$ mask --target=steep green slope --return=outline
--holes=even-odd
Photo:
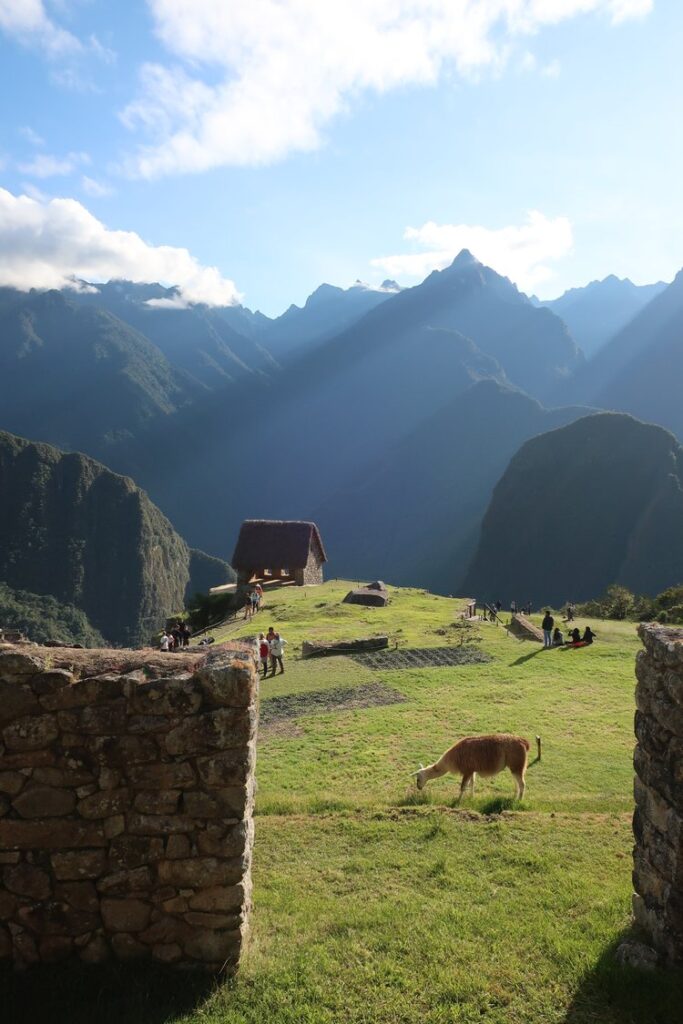
[[[19,629],[31,640],[38,643],[53,641],[70,644],[78,643],[88,647],[100,647],[105,645],[103,635],[90,624],[84,612],[72,605],[62,604],[54,597],[47,595],[36,595],[23,590],[15,590],[0,581],[0,627]]]
[[[478,549],[461,587],[485,599],[562,603],[567,600],[583,600],[601,593],[612,582],[622,583],[636,592],[655,593],[683,579],[683,450],[669,432],[621,414],[601,413],[529,440],[514,456],[495,489],[483,523]]]
[[[0,305],[0,349],[3,371],[0,377],[0,428],[70,449],[81,449],[100,456],[125,438],[136,436],[157,419],[166,419],[169,414],[198,396],[202,389],[182,372],[172,368],[158,348],[128,325],[104,310],[83,306],[59,291],[15,293]]]
[[[182,607],[186,592],[198,589],[190,578],[191,550],[159,510],[129,478],[119,476],[82,454],[65,454],[48,445],[35,444],[0,431],[0,537],[0,579],[11,587],[54,597],[61,603],[73,605],[85,612],[94,626],[110,641],[134,645],[145,641],[165,618]],[[222,582],[230,569],[222,564],[222,572],[216,582]]]

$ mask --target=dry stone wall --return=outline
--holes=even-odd
[[[247,929],[251,898],[250,876],[258,684],[254,646],[230,643],[203,655],[110,651],[54,651],[30,645],[0,646],[0,957],[12,957],[17,966],[78,956],[85,962],[150,957],[160,962],[215,970],[236,967]]]
[[[673,964],[683,963],[683,629],[641,624],[638,631],[645,647],[637,656],[636,671],[637,676],[635,729],[637,740],[634,761],[636,771],[634,829],[636,843],[634,851],[634,916],[664,961]]]

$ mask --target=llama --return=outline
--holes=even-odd
[[[421,790],[428,780],[440,777],[448,773],[458,774],[462,776],[459,800],[469,785],[474,796],[475,778],[477,773],[483,777],[492,777],[508,767],[515,781],[516,797],[521,800],[525,791],[525,774],[527,766],[529,743],[525,738],[508,734],[492,734],[481,736],[472,736],[461,739],[442,755],[438,761],[427,767],[420,765],[419,770],[411,774],[416,777],[417,788]],[[540,755],[540,736],[537,740]]]

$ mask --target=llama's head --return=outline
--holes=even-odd
[[[412,773],[411,773],[414,778],[415,776],[417,789],[420,790],[424,787],[426,780],[426,770],[421,762],[417,771]]]

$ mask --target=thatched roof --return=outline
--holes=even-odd
[[[308,561],[309,553],[312,549],[321,562],[328,561],[316,523],[296,521],[245,520],[242,525],[231,563],[236,570],[245,570],[263,568],[276,568],[303,569]]]

